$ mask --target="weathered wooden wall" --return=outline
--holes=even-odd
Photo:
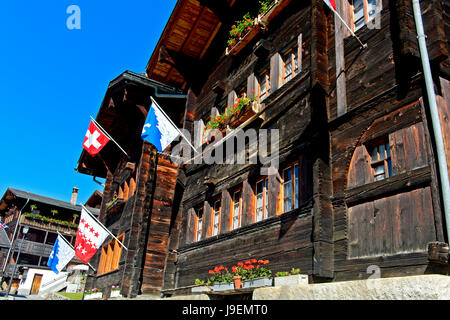
[[[411,21],[412,13],[399,2],[383,2],[380,30],[370,30],[364,27],[358,33],[362,41],[368,43],[368,48],[361,52],[354,38],[344,39],[344,56],[346,67],[346,80],[347,110],[342,114],[338,114],[337,107],[336,90],[331,91],[329,102],[329,111],[331,142],[331,157],[333,189],[335,280],[368,278],[367,267],[374,265],[380,267],[382,276],[388,276],[425,273],[428,267],[426,251],[428,241],[442,240],[442,214],[437,186],[434,152],[431,143],[427,116],[424,111],[422,98],[425,93],[422,87],[420,61],[414,53],[415,29]],[[392,160],[392,177],[375,182],[366,145],[383,137],[389,141]],[[428,40],[432,60],[446,54],[441,45],[440,24],[442,18],[426,0],[423,6],[425,27],[432,39]],[[335,67],[330,65],[330,79],[335,79]],[[333,43],[330,43],[330,55],[334,52]],[[436,30],[432,30],[432,25],[437,25]]]
[[[153,192],[151,212],[148,223],[149,225],[146,245],[145,258],[142,276],[142,282],[141,289],[143,293],[160,293],[163,285],[163,274],[166,261],[171,223],[174,201],[178,165],[173,163],[164,156],[159,154]]]

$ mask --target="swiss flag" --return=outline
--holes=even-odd
[[[93,157],[95,157],[110,140],[96,125],[92,120],[87,131],[83,144],[84,149]]]
[[[332,9],[334,9],[334,11],[337,11],[335,0],[324,0],[325,3]]]
[[[75,244],[75,255],[82,261],[87,264],[92,257],[108,236],[109,234],[102,225],[100,225],[83,207],[81,214]]]

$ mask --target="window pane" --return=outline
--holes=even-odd
[[[292,208],[292,203],[291,188],[291,184],[289,183],[285,183],[284,186],[284,212],[290,211]]]
[[[288,182],[292,180],[291,179],[292,172],[290,168],[283,171],[285,172],[283,173],[284,177],[284,182]]]
[[[372,149],[371,158],[372,162],[378,161],[378,149],[379,148],[375,147]]]
[[[355,26],[355,30],[357,30],[363,26],[364,26],[365,22],[364,13],[364,9],[363,0],[354,0],[353,2],[354,20]]]
[[[388,176],[391,177],[392,175],[392,167],[391,160],[389,159],[387,160],[388,170]]]
[[[265,182],[265,199],[264,216],[267,217],[268,213],[268,179],[266,179]]]
[[[386,145],[382,144],[379,147],[379,160],[382,160],[386,158],[386,153],[385,146]]]
[[[257,194],[263,193],[263,190],[264,186],[263,181],[259,182],[257,184]]]

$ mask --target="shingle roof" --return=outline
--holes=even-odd
[[[66,202],[31,193],[11,188],[7,189],[14,194],[17,197],[25,199],[29,198],[31,200],[59,207],[81,212],[81,206],[79,205],[74,205],[68,202]]]

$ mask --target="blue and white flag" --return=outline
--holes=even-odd
[[[152,104],[149,110],[147,118],[141,135],[142,139],[151,143],[156,147],[159,152],[162,152],[168,145],[172,143],[175,138],[180,134],[179,131],[173,124],[159,108],[153,100]]]
[[[47,264],[53,271],[57,274],[66,266],[75,255],[74,249],[59,235],[55,243]]]

